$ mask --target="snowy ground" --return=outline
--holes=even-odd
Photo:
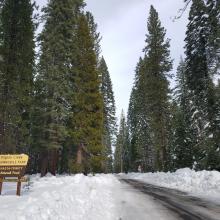
[[[8,183],[4,183],[3,188],[3,195],[0,199],[0,219],[3,220],[53,220],[82,220],[86,219],[91,220],[95,219],[99,220],[104,219],[109,220],[114,218],[115,210],[112,194],[114,185],[119,184],[117,179],[109,175],[98,175],[94,177],[86,177],[81,174],[73,176],[58,176],[56,177],[50,176],[42,178],[35,176],[31,177],[32,185],[29,190],[23,189],[22,196],[18,197],[14,196],[16,187],[14,184]]]
[[[41,178],[37,175],[31,177],[31,187],[22,187],[22,197],[15,196],[16,185],[13,183],[3,183],[3,194],[0,198],[0,220],[78,220],[132,220],[136,219],[141,220],[171,220],[179,218],[151,197],[142,193],[128,185],[120,182],[116,176],[112,175],[106,175],[86,176],[80,174],[71,176],[56,176],[58,177],[49,176]],[[175,173],[137,174],[119,175],[123,177],[139,179],[150,183],[178,189],[190,192],[204,193],[219,199],[220,191],[220,174],[217,172],[206,172],[208,171],[196,172],[186,169],[182,169]]]
[[[190,193],[190,194],[220,203],[220,172],[214,171],[199,171],[197,172],[188,168],[183,168],[185,169],[180,169],[173,173],[168,172],[168,173],[161,172],[153,173],[130,173],[126,175],[122,174],[118,175],[123,178],[140,180],[147,183],[159,186],[175,189]]]
[[[122,183],[113,175],[107,175],[85,176],[80,174],[73,176],[56,176],[58,177],[49,176],[41,178],[37,175],[31,177],[32,186],[28,189],[23,187],[22,196],[20,197],[15,196],[16,185],[13,183],[4,183],[3,188],[3,194],[0,198],[0,220],[69,220],[135,220],[133,219],[144,220],[148,219],[155,220],[173,220],[177,218],[172,216],[171,215],[168,210],[161,205],[156,203],[153,199],[139,192],[128,185]]]

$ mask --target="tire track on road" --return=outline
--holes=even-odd
[[[145,194],[149,195],[155,200],[179,216],[182,220],[220,220],[220,206],[211,202],[204,201],[196,197],[191,196],[186,193],[176,190],[170,189],[149,184],[140,181],[129,179],[120,179],[121,183],[126,183]]]

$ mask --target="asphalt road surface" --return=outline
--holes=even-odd
[[[220,205],[212,202],[203,200],[180,191],[157,186],[134,180],[128,179],[120,179],[124,186],[131,189],[140,193],[145,196],[148,201],[150,200],[157,204],[157,210],[154,206],[154,210],[146,210],[149,204],[139,204],[139,206],[143,206],[141,212],[150,212],[159,213],[162,209],[167,216],[165,219],[171,219],[194,220],[220,220]],[[122,217],[119,219],[133,219],[132,214],[137,217],[137,220],[141,219],[152,220],[157,220],[157,218],[144,218],[142,213],[142,218],[138,218],[138,214],[139,213],[134,213],[134,210],[132,210],[132,207],[126,207],[127,213],[124,218]],[[160,219],[163,219],[162,216]]]

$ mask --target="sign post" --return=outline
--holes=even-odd
[[[25,181],[21,178],[24,176],[26,167],[28,162],[28,155],[22,154],[18,155],[0,155],[0,194],[1,196],[3,182],[17,182],[17,195],[20,196],[21,188],[21,182]],[[15,177],[18,179],[6,179],[9,177]]]
[[[0,196],[2,191],[3,178],[1,177],[0,177]]]

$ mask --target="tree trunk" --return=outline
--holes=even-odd
[[[45,176],[48,171],[48,153],[46,152],[42,152],[41,155],[41,177]]]
[[[76,162],[77,164],[82,165],[82,161],[83,157],[82,152],[82,145],[80,145],[77,151],[77,155]]]
[[[50,173],[55,176],[56,175],[58,160],[59,156],[58,158],[58,151],[57,149],[53,149],[49,151],[48,154],[49,170]]]

